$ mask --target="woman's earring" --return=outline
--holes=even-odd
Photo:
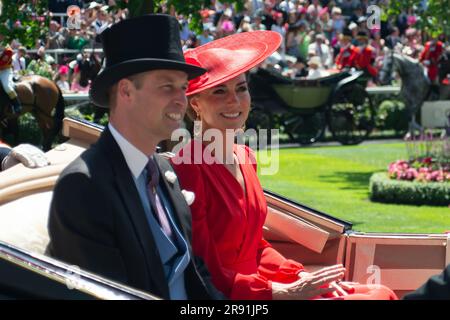
[[[195,121],[194,120],[194,124],[193,131],[194,139],[201,139],[202,129],[202,124],[200,116],[198,112],[197,113],[197,117]]]

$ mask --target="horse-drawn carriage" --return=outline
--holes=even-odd
[[[347,145],[360,143],[369,135],[374,127],[374,110],[372,102],[365,88],[366,82],[361,71],[344,71],[325,77],[313,80],[294,80],[283,77],[279,73],[259,68],[256,73],[251,73],[249,79],[249,85],[252,98],[253,107],[248,120],[248,127],[258,129],[268,129],[276,127],[278,123],[282,132],[286,133],[294,140],[302,144],[310,144],[315,142],[323,136],[327,127],[335,139],[341,143]]]

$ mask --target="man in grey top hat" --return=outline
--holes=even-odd
[[[167,15],[148,15],[119,22],[101,33],[106,62],[105,66],[92,85],[90,95],[95,104],[110,109],[110,122],[97,142],[83,153],[62,172],[55,187],[49,217],[49,232],[51,240],[46,252],[52,256],[82,268],[166,299],[206,299],[223,297],[210,282],[208,273],[202,261],[193,256],[190,243],[191,235],[191,218],[189,206],[194,196],[185,190],[182,194],[175,174],[166,159],[154,153],[157,143],[171,136],[172,131],[180,127],[187,105],[185,93],[188,80],[205,73],[204,69],[185,63],[179,36],[179,26],[176,19]]]

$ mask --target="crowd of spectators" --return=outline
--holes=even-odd
[[[111,10],[115,1],[91,1],[69,0],[49,0],[49,9],[51,18],[47,35],[37,41],[35,48],[26,48],[16,41],[12,41],[11,46],[15,51],[13,58],[13,66],[14,72],[17,76],[22,75],[36,74],[54,80],[59,85],[63,92],[68,93],[88,92],[89,84],[84,86],[80,84],[81,61],[93,58],[85,52],[92,52],[97,60],[101,61],[102,55],[101,50],[94,50],[101,48],[99,34],[109,26],[127,17],[127,10]],[[78,28],[70,27],[67,23],[67,7],[75,5],[81,8]],[[58,52],[54,49],[63,49]]]
[[[279,50],[271,58],[270,62],[274,68],[287,77],[296,77],[315,78],[325,76],[334,69],[342,67],[337,61],[346,41],[353,47],[369,46],[370,63],[375,70],[380,68],[386,48],[400,47],[403,53],[414,58],[419,58],[424,49],[426,37],[416,26],[418,18],[413,9],[401,13],[394,19],[383,21],[378,25],[371,25],[367,8],[371,5],[378,5],[384,0],[246,0],[243,11],[236,11],[234,6],[213,0],[210,7],[201,11],[203,32],[198,33],[191,31],[187,17],[178,14],[182,42],[184,50],[192,48],[233,33],[257,30],[272,30],[281,34],[284,40]],[[112,0],[97,1],[65,0],[49,0],[49,9],[53,15],[46,38],[39,40],[33,53],[29,52],[17,42],[12,43],[16,52],[14,56],[14,71],[19,74],[37,74],[56,80],[64,92],[87,92],[90,88],[79,85],[80,62],[84,59],[88,59],[89,55],[81,53],[83,49],[87,51],[101,47],[98,35],[110,25],[127,17],[128,10],[110,10],[116,3]],[[81,8],[79,29],[67,27],[67,17],[60,18],[71,4]],[[50,49],[73,49],[80,53],[69,53],[54,55],[45,52]],[[447,39],[442,35],[441,40],[444,46],[448,44]],[[142,32],[142,41],[149,41]],[[366,35],[365,41],[361,41],[361,34]],[[97,53],[97,59],[101,60],[101,53]],[[166,10],[173,14],[177,14],[172,10]]]

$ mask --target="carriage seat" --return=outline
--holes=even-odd
[[[249,75],[253,78],[257,78],[271,84],[290,84],[292,83],[292,79],[283,76],[279,71],[261,68],[259,68],[256,72],[255,74],[251,74]]]
[[[32,252],[43,254],[49,241],[49,237],[47,229],[47,222],[53,187],[61,171],[93,142],[94,142],[100,133],[100,129],[92,128],[87,128],[78,122],[69,119],[65,121],[64,131],[71,139],[46,153],[47,158],[51,164],[45,167],[37,168],[27,168],[22,164],[18,164],[0,173],[0,240],[7,243]]]
[[[42,254],[44,253],[49,242],[49,236],[47,228],[48,215],[53,191],[47,191],[26,196],[0,206],[0,240],[6,243],[31,252]]]

